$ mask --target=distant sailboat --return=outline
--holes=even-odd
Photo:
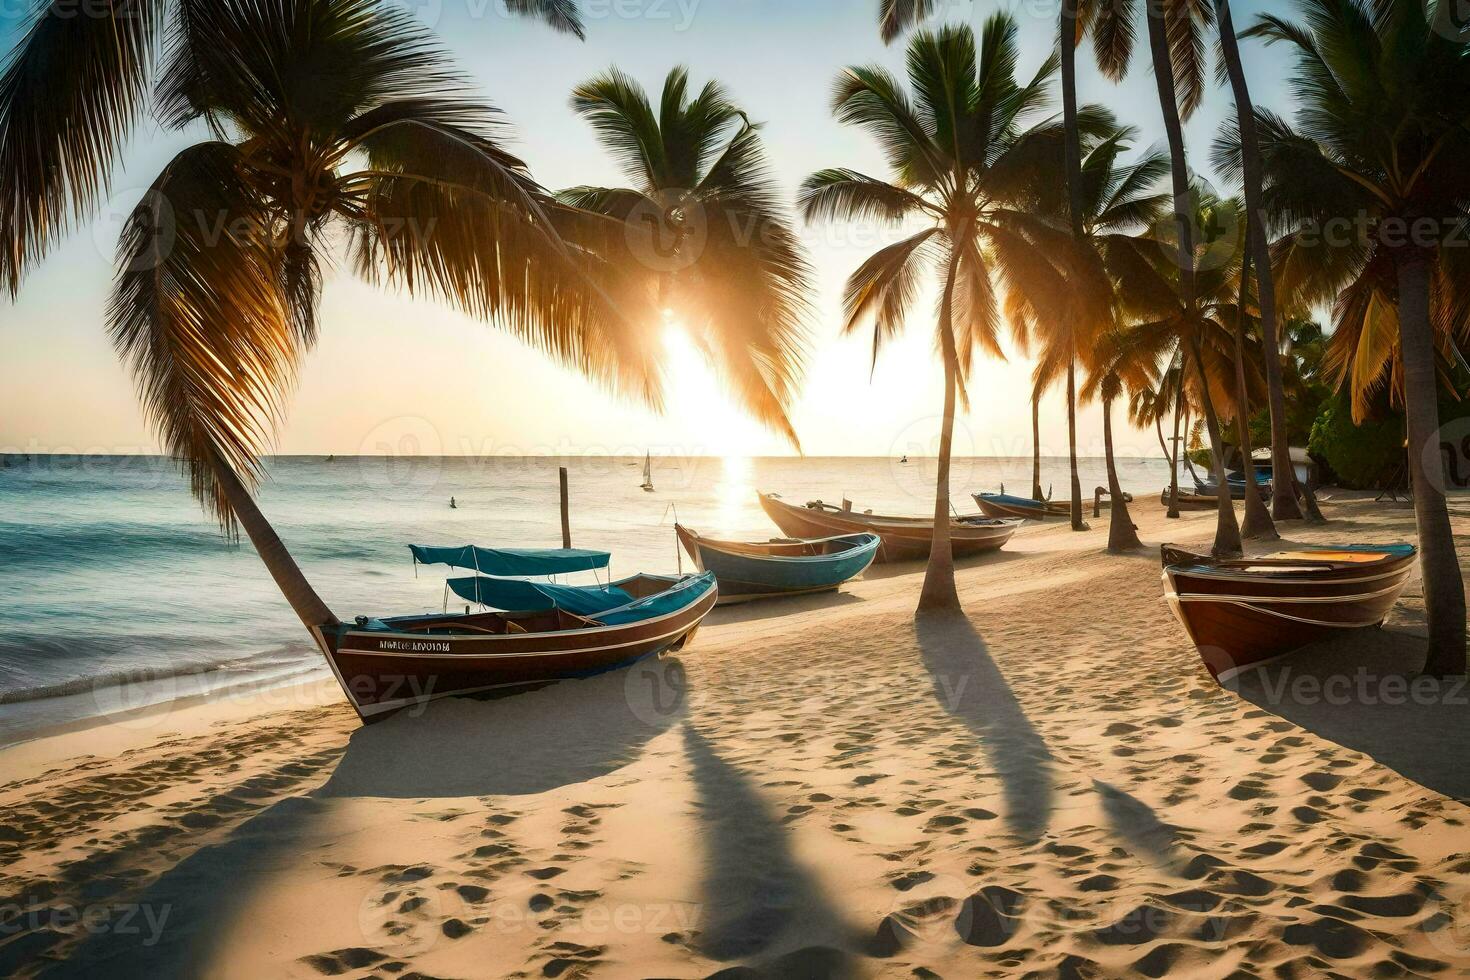
[[[646,492],[654,492],[655,488],[652,482],[651,475],[651,454],[646,453],[643,474],[643,482],[640,487]]]

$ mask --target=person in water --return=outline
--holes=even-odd
[[[457,504],[455,499],[452,495],[449,503],[450,509],[457,509]]]

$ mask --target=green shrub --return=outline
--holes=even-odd
[[[1350,401],[1344,396],[1339,396],[1327,405],[1311,429],[1309,452],[1331,468],[1339,485],[1349,489],[1380,489],[1393,479],[1405,462],[1404,440],[1405,435],[1402,417],[1396,414],[1367,420],[1360,426],[1353,423]]]

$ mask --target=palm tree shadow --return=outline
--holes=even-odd
[[[1002,782],[1007,824],[1028,843],[1038,841],[1048,826],[1054,795],[1052,772],[1053,757],[988,652],[985,643],[965,615],[927,614],[916,619],[916,631],[924,667],[931,675],[934,693],[941,706],[973,733]]]
[[[688,675],[678,658],[644,660],[626,668],[488,701],[454,698],[429,703],[418,715],[406,712],[353,732],[344,757],[318,795],[325,797],[429,798],[535,794],[607,775],[636,759],[646,744],[685,714]]]
[[[160,876],[134,901],[111,908],[115,914],[103,929],[91,930],[79,945],[65,952],[65,960],[39,974],[48,978],[91,978],[101,976],[121,980],[208,975],[217,947],[236,924],[260,880],[295,861],[312,846],[309,839],[320,824],[326,803],[304,796],[292,796],[275,803],[238,826],[222,842],[199,849]]]
[[[1185,864],[1181,857],[1177,828],[1162,821],[1154,810],[1144,802],[1108,783],[1094,779],[1093,788],[1101,798],[1103,811],[1113,831],[1121,838],[1127,841],[1162,868],[1178,873],[1184,868]]]
[[[744,773],[720,757],[704,736],[685,724],[684,743],[696,792],[705,845],[702,922],[697,944],[701,953],[719,962],[788,952],[793,938],[799,937],[809,953],[824,949],[829,957],[846,958],[839,950],[858,948],[857,934],[830,904],[790,851],[784,832]]]
[[[205,975],[219,944],[241,917],[259,881],[313,850],[336,798],[375,797],[407,799],[540,793],[607,774],[635,760],[648,741],[684,715],[687,677],[678,659],[645,660],[628,668],[487,702],[455,698],[432,703],[420,716],[403,714],[357,730],[328,781],[311,794],[287,797],[247,819],[218,843],[201,848],[162,874],[131,906],[149,913],[131,918],[129,929],[113,928],[90,935],[45,976],[141,978]],[[162,916],[156,935],[147,925]]]
[[[1302,650],[1284,661],[1241,673],[1229,684],[1243,699],[1321,737],[1361,753],[1434,792],[1464,801],[1470,800],[1470,768],[1463,763],[1470,754],[1470,684],[1464,676],[1439,680],[1416,676],[1424,661],[1424,639],[1398,629],[1356,631],[1353,635]]]

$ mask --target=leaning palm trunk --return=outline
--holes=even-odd
[[[1076,77],[1077,17],[1077,0],[1061,0],[1059,20],[1059,41],[1064,113],[1065,160],[1071,230],[1074,238],[1079,241],[1084,237],[1081,150]],[[1077,461],[1075,357],[1069,357],[1067,371],[1067,385],[1071,498],[1071,526],[1074,531],[1088,530],[1083,518],[1080,483]],[[1075,334],[1072,346],[1075,354]]]
[[[1154,69],[1170,152],[1181,286],[1187,318],[1193,319],[1196,307],[1196,292],[1193,236],[1189,218],[1191,210],[1189,176],[1162,0],[1146,0],[1148,28]],[[1213,448],[1213,462],[1218,491],[1217,526],[1214,553],[1218,556],[1240,555],[1243,550],[1229,492],[1221,445],[1221,433],[1209,389],[1209,383],[1197,338],[1190,336],[1189,344],[1201,387],[1201,399]],[[1181,369],[1180,388],[1182,392],[1184,380]]]
[[[1032,425],[1033,447],[1032,486],[1032,498],[1038,500],[1044,499],[1040,481],[1041,465],[1039,415],[1039,390],[1033,389],[1032,400]]]
[[[311,586],[277,534],[228,463],[216,456],[211,462],[211,469],[239,525],[243,529],[284,596],[308,630],[337,624],[338,620]]]
[[[1237,312],[1234,359],[1236,391],[1236,415],[1237,434],[1246,477],[1246,487],[1244,521],[1241,530],[1242,537],[1249,540],[1279,540],[1280,536],[1276,529],[1271,515],[1261,498],[1256,477],[1249,423],[1249,397],[1245,372],[1246,300],[1252,265],[1252,255],[1247,249],[1240,275],[1240,296]]]
[[[1264,361],[1272,435],[1273,482],[1272,513],[1276,520],[1300,519],[1302,515],[1292,486],[1282,475],[1292,473],[1284,391],[1282,379],[1274,277],[1265,227],[1262,194],[1262,168],[1255,113],[1242,63],[1229,0],[1215,0],[1223,57],[1236,105],[1241,145],[1244,195],[1246,200],[1248,245],[1247,253],[1256,262]],[[1250,508],[1247,508],[1247,525],[1250,526]]]
[[[1106,466],[1112,507],[1110,518],[1108,551],[1116,553],[1131,551],[1142,547],[1126,501],[1116,469],[1111,418],[1112,397],[1103,397],[1103,414]]]
[[[1395,256],[1399,288],[1400,341],[1403,360],[1410,463],[1427,614],[1429,622],[1429,646],[1424,672],[1435,677],[1466,673],[1466,606],[1464,589],[1444,492],[1442,463],[1439,452],[1438,384],[1430,319],[1430,257],[1418,249],[1403,248]]]
[[[952,258],[946,280],[940,314],[940,327],[945,389],[944,408],[936,481],[936,494],[931,548],[918,608],[919,612],[958,611],[960,607],[957,593],[950,530],[950,472],[956,401],[958,361],[952,326],[953,296],[956,258]]]
[[[1071,523],[1073,531],[1082,531],[1090,529],[1083,517],[1080,480],[1079,476],[1077,448],[1075,361],[1069,361],[1067,377],[1070,483],[1071,489]]]

